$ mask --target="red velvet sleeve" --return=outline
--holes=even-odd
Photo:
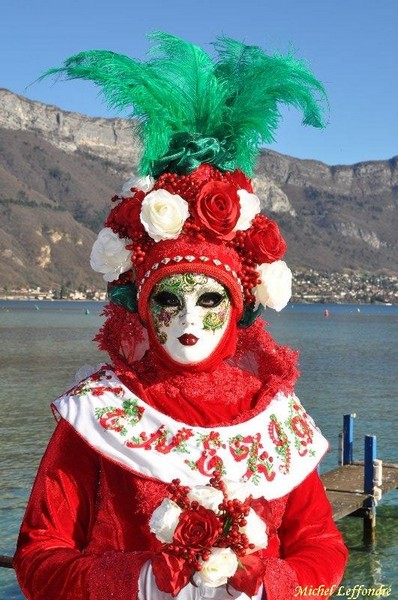
[[[315,470],[303,483],[290,493],[279,533],[281,545],[281,558],[268,558],[264,581],[267,600],[291,600],[296,597],[302,599],[329,598],[342,579],[348,555],[343,539],[333,520],[331,507],[322,483]]]
[[[149,557],[148,552],[127,552],[115,551],[100,555],[84,553],[95,518],[95,502],[99,477],[99,458],[72,429],[66,422],[60,421],[40,465],[21,529],[14,561],[14,565],[22,591],[29,600],[53,600],[57,598],[64,600],[109,600],[109,598],[133,600],[137,597],[137,585],[140,568]]]

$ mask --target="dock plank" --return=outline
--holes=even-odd
[[[365,500],[369,496],[365,494],[359,494],[348,492],[344,492],[326,491],[333,510],[333,519],[336,521],[362,508]]]
[[[365,500],[372,496],[364,493],[364,468],[363,463],[352,463],[354,464],[344,465],[321,475],[321,479],[325,487],[327,494],[332,506],[334,520],[340,519],[353,513],[362,507]],[[392,490],[398,488],[398,465],[387,463],[383,465],[383,475],[381,488],[383,495]]]

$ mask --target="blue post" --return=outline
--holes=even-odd
[[[373,494],[373,487],[374,489],[373,480],[373,463],[376,458],[376,436],[367,435],[365,436],[364,459],[364,492],[369,494]]]
[[[355,414],[348,414],[344,415],[343,428],[343,465],[352,464],[353,462],[353,451],[354,429],[354,422]]]
[[[374,469],[373,465],[376,458],[376,436],[366,435],[365,437],[364,450],[364,492],[373,495],[364,501],[364,509],[365,511],[363,525],[363,538],[365,545],[372,547],[375,541],[376,533],[376,503],[373,496],[374,490],[374,485],[373,481],[374,477]]]

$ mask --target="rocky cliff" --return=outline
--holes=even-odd
[[[8,130],[29,132],[37,134],[44,140],[61,150],[70,154],[78,152],[96,157],[115,165],[117,169],[131,169],[131,165],[136,165],[138,158],[139,146],[136,141],[131,123],[121,119],[88,118],[76,113],[64,112],[56,107],[32,101],[12,93],[4,89],[0,89],[0,127]]]
[[[110,206],[110,200],[137,165],[140,148],[131,123],[121,119],[90,118],[32,101],[5,90],[0,90],[0,285],[12,287],[22,285],[53,287],[63,284],[69,287],[103,287],[102,278],[91,273],[88,263],[90,248]],[[397,230],[398,226],[398,157],[385,161],[372,161],[349,166],[329,166],[317,161],[301,160],[264,150],[260,157],[254,181],[256,190],[261,199],[263,210],[278,220],[289,245],[287,260],[295,268],[313,268],[325,271],[357,270],[398,274]]]

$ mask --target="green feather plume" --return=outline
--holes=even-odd
[[[140,167],[141,174],[159,175],[166,170],[182,173],[189,172],[202,162],[208,162],[223,170],[241,169],[250,176],[261,145],[272,142],[280,117],[278,104],[292,105],[304,112],[303,124],[323,128],[322,107],[326,102],[325,90],[305,64],[292,56],[268,55],[259,47],[249,46],[228,38],[219,38],[214,45],[217,56],[214,60],[202,49],[175,36],[158,32],[149,37],[155,43],[146,62],[108,51],[98,50],[83,52],[67,59],[62,67],[48,70],[42,77],[58,75],[71,79],[85,79],[93,81],[101,90],[108,106],[119,111],[130,110],[130,116],[138,119],[143,151]]]
[[[280,118],[279,104],[291,105],[302,110],[304,116],[303,124],[318,127],[324,127],[321,106],[327,95],[322,85],[312,74],[303,62],[295,59],[291,54],[285,57],[278,55],[269,56],[260,47],[248,46],[228,38],[220,38],[214,45],[219,57],[215,69],[218,79],[225,81],[228,87],[228,120],[235,149],[236,164],[244,171],[251,170],[258,153],[260,145],[274,141],[274,133],[278,126]]]

